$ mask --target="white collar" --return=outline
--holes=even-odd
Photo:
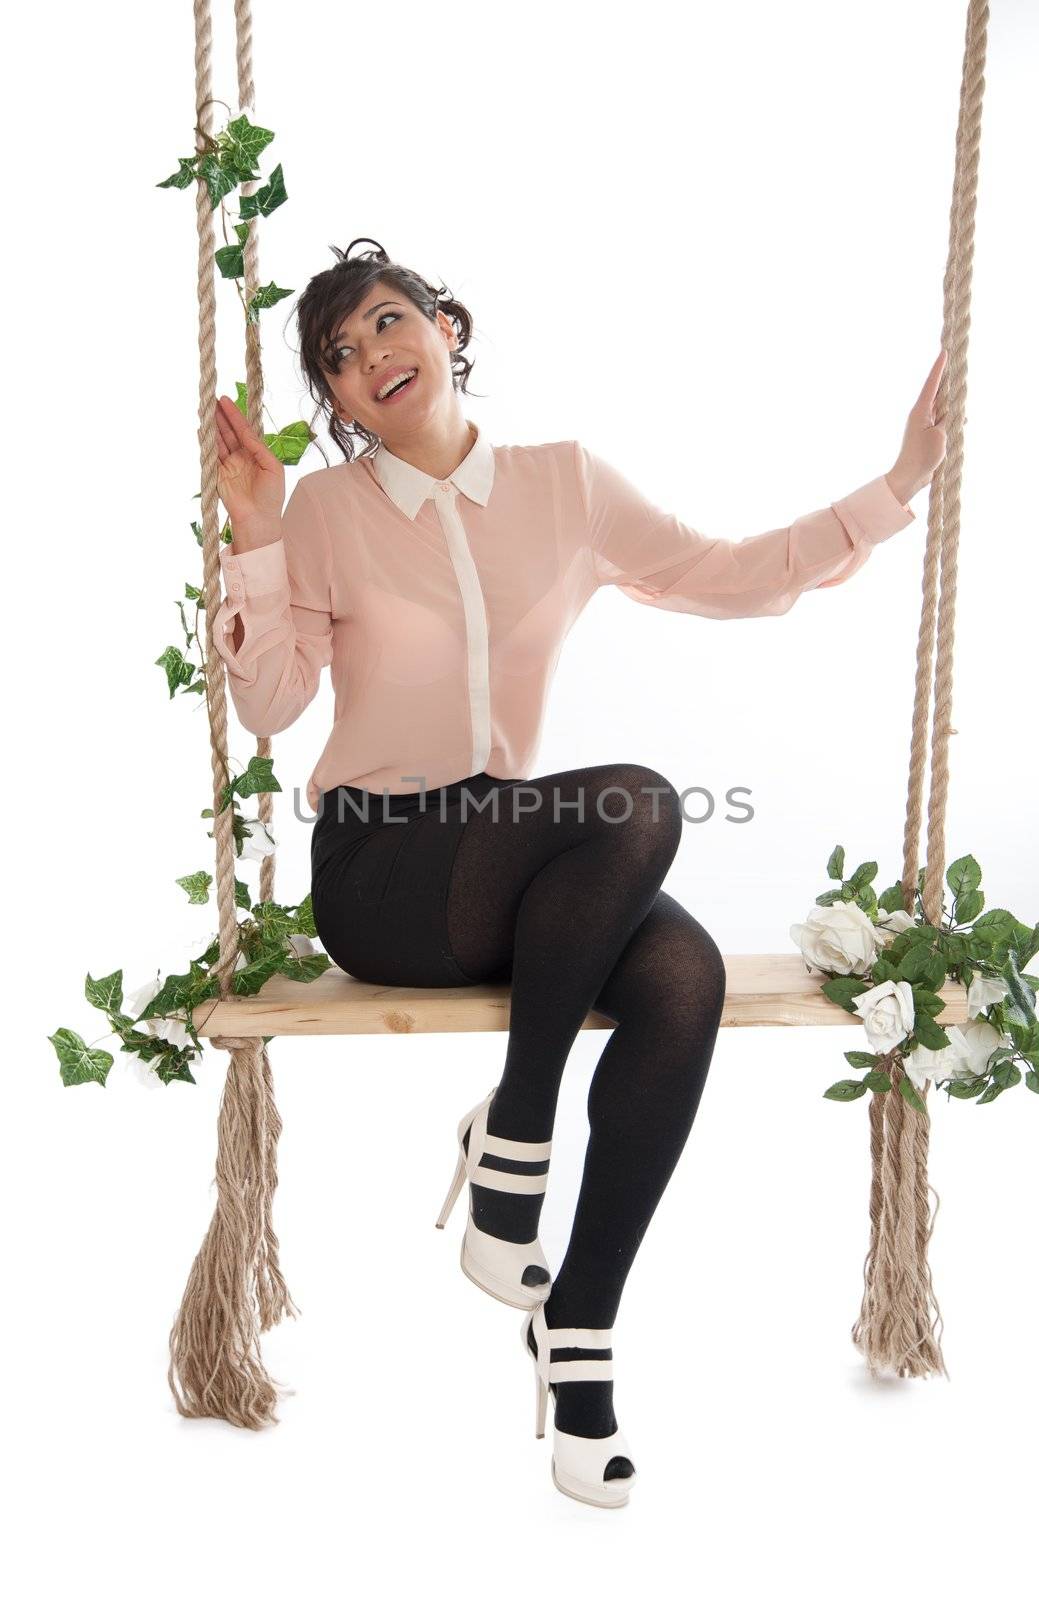
[[[391,453],[381,441],[370,458],[372,469],[385,492],[412,521],[439,480]],[[477,434],[471,449],[448,479],[469,498],[481,505],[487,505],[494,479],[494,450],[479,425],[466,419]]]

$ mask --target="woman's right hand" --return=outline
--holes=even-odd
[[[218,491],[232,524],[232,532],[278,522],[281,516],[285,493],[285,473],[283,464],[266,445],[236,404],[227,395],[220,395],[215,407],[219,461],[218,474]]]

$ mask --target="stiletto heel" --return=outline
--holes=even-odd
[[[514,1193],[542,1193],[546,1188],[551,1141],[533,1142],[507,1139],[487,1133],[488,1111],[495,1092],[495,1088],[459,1121],[457,1132],[459,1154],[456,1166],[436,1227],[443,1228],[467,1177],[471,1184]],[[526,1310],[542,1302],[551,1290],[551,1273],[539,1238],[523,1243],[502,1240],[478,1228],[472,1215],[471,1196],[459,1260],[464,1274],[479,1287],[504,1303]],[[541,1165],[541,1172],[521,1173],[480,1165],[485,1154],[506,1159],[514,1165],[525,1163]],[[468,1149],[463,1142],[468,1131]]]
[[[523,1321],[523,1347],[534,1363],[537,1389],[536,1436],[544,1437],[548,1390],[562,1381],[613,1380],[612,1329],[568,1328],[548,1329],[542,1304],[532,1307]],[[587,1504],[605,1507],[621,1506],[628,1502],[631,1485],[636,1475],[625,1436],[619,1428],[606,1437],[590,1438],[568,1433],[553,1426],[552,1480],[560,1491]],[[552,1352],[564,1348],[608,1352],[599,1359],[552,1360]],[[606,1470],[616,1458],[632,1469],[624,1476],[605,1477]],[[529,1336],[532,1330],[537,1350],[531,1347]]]
[[[448,1219],[464,1183],[466,1172],[464,1154],[460,1154],[454,1175],[436,1224],[438,1228],[443,1229]]]

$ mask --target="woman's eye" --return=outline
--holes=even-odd
[[[388,312],[383,314],[377,319],[376,330],[380,329],[383,322],[388,319],[393,320],[399,320],[400,314]],[[351,351],[352,347],[345,345],[339,345],[333,352],[337,360],[341,362],[343,358],[341,352],[346,351]]]

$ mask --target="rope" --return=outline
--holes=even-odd
[[[904,909],[914,911],[928,716],[933,686],[934,704],[923,904],[925,920],[938,927],[941,919],[948,789],[956,598],[974,236],[989,8],[986,0],[969,0],[961,81],[947,264],[943,285],[942,347],[949,353],[935,402],[936,415],[946,414],[947,450],[931,484],[916,667],[902,879]],[[870,1112],[871,1159],[870,1242],[864,1266],[865,1294],[851,1337],[865,1355],[872,1371],[915,1376],[947,1373],[936,1323],[941,1320],[927,1255],[935,1219],[929,1217],[929,1117],[909,1108],[898,1088],[904,1071],[894,1066],[891,1091],[873,1094]]]
[[[278,1239],[273,1227],[273,1199],[277,1184],[277,1147],[282,1128],[267,1049],[262,1039],[217,1035],[210,1041],[230,1054],[220,1106],[216,1166],[217,1203],[211,1224],[191,1270],[170,1338],[169,1382],[179,1413],[188,1417],[214,1416],[256,1430],[273,1422],[277,1391],[262,1362],[258,1337],[287,1315],[298,1315],[280,1271]],[[232,807],[221,804],[228,777],[225,663],[213,645],[214,620],[220,605],[215,339],[214,216],[205,183],[199,178],[196,189],[200,378],[199,394],[207,696],[210,728],[219,941],[217,972],[221,996],[230,989],[238,951]],[[196,148],[202,151],[211,136],[211,75],[212,25],[209,0],[195,0]],[[251,0],[235,0],[236,52],[239,106],[254,106]],[[263,383],[258,323],[246,318],[246,369],[249,422],[262,433]],[[243,248],[245,300],[248,306],[259,284],[258,243],[253,219]],[[260,899],[273,898],[274,854],[264,858],[260,875]],[[257,814],[266,826],[272,819],[272,795],[260,795]],[[270,756],[270,739],[257,740],[257,754]],[[256,180],[242,184],[242,195],[255,192]]]

